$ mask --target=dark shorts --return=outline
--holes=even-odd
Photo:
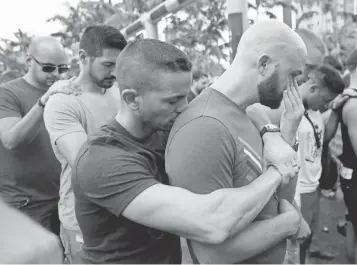
[[[59,236],[60,234],[60,223],[58,213],[58,200],[42,201],[36,202],[29,199],[20,200],[16,201],[8,202],[8,204],[16,208],[30,217],[35,221],[40,224],[45,228]]]
[[[357,236],[357,185],[354,184],[352,180],[348,180],[341,178],[340,177],[341,188],[344,195],[344,199],[346,207],[348,211],[347,221],[351,222],[354,228],[355,235]],[[357,178],[357,174],[356,176],[353,176],[353,178]]]

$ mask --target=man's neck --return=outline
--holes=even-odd
[[[256,84],[254,79],[249,77],[250,73],[242,67],[235,66],[229,69],[220,76],[211,86],[214,89],[222,93],[240,107],[240,109],[245,110],[249,106],[255,103],[259,103],[259,98],[255,91]]]
[[[103,88],[94,83],[89,76],[81,72],[74,82],[76,85],[80,86],[82,92],[86,92],[90,93],[99,94],[103,93]]]
[[[350,86],[348,87],[352,88],[356,88],[357,90],[357,74],[354,74],[350,76]]]
[[[118,123],[126,129],[133,137],[141,140],[146,139],[152,136],[153,135],[153,131],[148,129],[149,128],[145,128],[144,124],[138,119],[126,105],[125,102],[122,101],[118,112],[115,118]]]

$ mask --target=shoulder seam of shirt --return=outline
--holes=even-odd
[[[203,115],[205,114],[201,114],[201,115],[195,118],[188,121],[178,128],[174,134],[171,138],[170,142],[167,143],[166,148],[170,146],[171,142],[172,142],[176,135],[183,127],[189,123],[194,121],[200,118],[208,118],[216,121],[223,126],[223,127],[227,133],[229,135],[232,142],[235,143],[234,139],[232,135],[229,131],[228,129],[221,121],[214,117]],[[236,146],[234,143],[233,147],[234,151],[234,155],[236,152]],[[165,154],[165,158],[167,156],[166,152]]]

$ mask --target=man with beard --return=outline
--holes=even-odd
[[[113,95],[113,91],[106,91],[113,86],[115,79],[113,74],[117,57],[126,45],[126,41],[120,32],[113,27],[105,25],[94,25],[86,28],[82,34],[79,46],[79,57],[81,65],[81,71],[78,77],[71,83],[66,86],[77,86],[82,92],[80,96],[62,95],[52,96],[46,105],[44,117],[46,127],[50,136],[51,141],[54,152],[62,167],[60,191],[59,214],[61,225],[61,239],[65,249],[66,261],[70,263],[80,263],[80,257],[81,245],[83,241],[74,210],[74,197],[71,185],[71,176],[75,158],[80,148],[87,139],[89,134],[98,129],[115,115],[117,111],[117,101]],[[59,86],[62,84],[55,84]]]
[[[309,79],[299,87],[303,102],[306,110],[298,129],[299,148],[298,153],[301,166],[299,173],[299,181],[296,190],[296,199],[301,209],[303,220],[303,225],[298,236],[301,240],[300,249],[300,263],[304,264],[311,244],[313,234],[317,232],[318,224],[320,194],[318,189],[322,170],[322,166],[321,162],[322,156],[322,147],[324,143],[328,146],[328,144],[335,134],[338,127],[338,115],[336,111],[325,111],[329,104],[337,95],[343,92],[344,88],[344,84],[342,79],[337,71],[328,65],[322,65],[309,74]],[[284,109],[275,110],[269,109],[264,109],[266,115],[268,115],[273,124],[280,125],[280,118]],[[297,251],[297,242],[291,242],[292,246],[288,252],[288,256],[289,262],[299,263],[295,259],[292,253]],[[324,258],[330,258],[326,255],[319,255]],[[251,115],[254,121],[257,116]],[[338,104],[343,104],[343,101],[338,101]],[[251,112],[255,106],[248,110]],[[305,233],[310,230],[310,235]]]
[[[297,169],[294,157],[274,166],[269,166],[264,173],[258,172],[259,177],[244,187],[217,190],[205,195],[196,194],[181,188],[169,186],[169,180],[165,170],[164,152],[167,139],[166,131],[170,130],[176,118],[187,105],[187,95],[190,89],[192,80],[192,66],[186,54],[173,46],[157,40],[143,39],[128,44],[118,57],[116,75],[121,94],[121,102],[119,111],[115,118],[105,126],[82,147],[77,157],[73,172],[72,182],[76,201],[75,210],[84,240],[83,250],[85,263],[181,263],[180,236],[210,245],[220,244],[230,240],[233,234],[241,244],[249,244],[248,253],[242,254],[249,257],[256,249],[296,233],[300,221],[299,215],[291,205],[284,200],[279,204],[279,215],[249,226],[252,221],[280,185],[286,185],[294,176]],[[291,45],[296,48],[296,42],[292,40]],[[239,155],[243,156],[242,148]],[[191,141],[189,136],[185,141]],[[195,171],[188,174],[195,175]],[[264,230],[264,234],[257,233]]]
[[[301,109],[302,113],[299,111],[287,111],[284,109],[285,105],[282,105],[278,112],[268,107],[261,104],[255,104],[247,108],[247,113],[251,118],[256,127],[260,130],[262,130],[266,124],[273,124],[275,126],[280,124],[280,130],[282,131],[282,135],[285,141],[291,145],[298,144],[297,137],[293,132],[297,132],[299,126],[302,118],[303,117],[304,107]],[[318,36],[308,29],[296,29],[295,31],[303,40],[307,49],[307,56],[305,66],[302,74],[296,78],[298,85],[300,85],[308,80],[311,73],[313,73],[322,63],[324,58],[325,50],[324,44]],[[298,263],[299,255],[299,245],[297,240],[293,239],[288,241],[286,260],[290,263]],[[301,227],[298,236],[300,238],[304,238],[310,234],[310,230],[305,220],[302,220]],[[292,191],[296,194],[294,205],[298,210],[300,206],[300,196],[299,185],[296,186],[296,191]]]
[[[59,224],[57,207],[58,199],[60,165],[53,154],[48,135],[43,122],[43,108],[51,95],[57,93],[72,93],[69,89],[50,87],[63,74],[68,71],[68,60],[65,50],[58,40],[50,36],[34,37],[30,45],[27,60],[29,69],[26,75],[0,85],[0,177],[0,194],[5,202],[25,213],[41,225],[59,236]]]
[[[169,137],[166,149],[166,169],[172,184],[200,194],[205,194],[222,189],[243,187],[258,178],[265,168],[262,164],[263,137],[266,159],[273,159],[277,163],[285,160],[287,156],[297,154],[281,138],[278,128],[267,126],[259,133],[245,112],[247,107],[257,102],[275,109],[279,107],[283,97],[285,104],[292,105],[293,110],[301,113],[302,103],[296,89],[295,78],[302,73],[306,57],[306,48],[302,39],[286,25],[273,19],[255,24],[244,33],[239,43],[236,56],[232,64],[221,77],[201,93],[176,120]],[[285,255],[287,237],[275,226],[257,226],[264,220],[269,220],[279,215],[278,208],[280,199],[287,199],[292,203],[291,186],[295,187],[296,180],[291,182],[286,187],[282,187],[276,195],[267,199],[266,205],[254,220],[251,228],[232,235],[228,240],[215,245],[194,241],[188,242],[192,258],[195,262],[206,263],[282,263]],[[242,241],[242,234],[250,235],[248,240]],[[237,200],[236,204],[244,204],[246,200]],[[259,196],[259,191],[253,191],[252,196]],[[286,146],[291,153],[283,152]],[[281,192],[287,189],[285,195]]]

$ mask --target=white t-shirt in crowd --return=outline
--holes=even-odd
[[[318,141],[320,141],[320,146],[318,149],[314,134],[314,130],[311,123],[309,121],[304,115],[298,129],[299,146],[298,155],[299,162],[301,167],[298,175],[299,181],[298,180],[299,186],[297,189],[301,194],[314,192],[318,188],[322,170],[322,166],[321,162],[323,142],[325,127],[322,115],[319,111],[308,110],[308,115],[315,127],[318,137]]]

